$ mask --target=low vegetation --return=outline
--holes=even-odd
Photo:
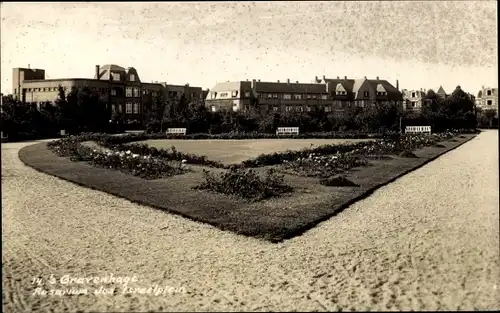
[[[292,187],[285,184],[283,175],[279,175],[273,169],[269,169],[266,173],[265,177],[260,177],[256,172],[251,169],[247,171],[236,167],[232,167],[226,172],[218,175],[206,170],[203,171],[204,177],[204,181],[194,189],[208,190],[229,195],[234,195],[253,200],[261,200],[280,195],[284,193],[292,191]]]

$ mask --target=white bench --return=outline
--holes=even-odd
[[[276,131],[276,135],[288,135],[290,134],[294,135],[298,135],[299,133],[299,127],[278,127]]]
[[[405,133],[413,134],[418,133],[422,133],[431,134],[431,126],[406,126]]]
[[[188,129],[184,128],[168,128],[166,132],[167,136],[169,134],[179,134],[186,135],[186,130]]]
[[[66,130],[60,130],[60,135],[62,136],[66,136]]]

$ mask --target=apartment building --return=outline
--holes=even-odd
[[[481,90],[479,91],[475,102],[477,107],[482,109],[483,110],[495,110],[498,116],[498,88],[495,88],[482,86]]]
[[[402,95],[398,89],[385,80],[381,80],[377,77],[374,81],[366,78],[360,79],[348,79],[347,77],[334,79],[323,76],[323,79],[315,78],[315,83],[306,83],[292,82],[288,79],[284,82],[263,82],[259,80],[228,82],[218,83],[212,88],[205,99],[205,103],[212,111],[223,110],[244,111],[255,105],[259,107],[260,113],[273,112],[305,112],[317,109],[326,112],[342,114],[345,108],[351,106],[358,106],[363,107],[378,103],[396,102],[402,104]]]
[[[177,101],[184,95],[190,100],[203,100],[203,92],[201,87],[192,87],[188,85],[173,85],[158,82],[150,83],[142,82],[136,69],[132,67],[126,69],[120,66],[112,64],[102,66],[96,65],[93,78],[77,78],[45,79],[45,69],[19,68],[13,68],[13,93],[15,98],[26,103],[38,103],[57,100],[60,85],[68,93],[74,87],[86,87],[98,92],[102,100],[112,112],[124,114],[126,120],[133,120],[140,121],[144,110],[144,105],[151,97],[161,93],[170,100]]]

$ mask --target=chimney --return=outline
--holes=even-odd
[[[323,80],[326,80],[326,78],[324,74],[323,76]]]
[[[251,87],[254,92],[256,89],[256,81],[254,78],[251,83]]]
[[[291,83],[290,82],[290,79],[287,79],[287,84]]]
[[[315,80],[317,83],[318,79],[318,76],[315,76]]]
[[[337,79],[339,79],[339,76],[337,76]]]
[[[377,75],[376,80],[379,80],[379,77]]]
[[[101,79],[100,78],[100,67],[101,66],[97,65],[95,67],[95,75],[97,80]]]
[[[280,83],[280,80],[277,80],[278,83]]]
[[[260,82],[260,79],[259,79],[256,81]]]
[[[30,64],[28,64],[28,69],[30,69]]]
[[[299,81],[296,81],[296,83],[299,83]]]
[[[367,79],[366,75],[365,77],[364,75],[364,79]]]
[[[399,92],[399,82],[400,81],[396,80],[396,88]]]
[[[347,80],[347,76],[345,76],[344,79]]]

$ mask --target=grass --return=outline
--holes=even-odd
[[[450,141],[442,142],[445,148],[427,147],[413,151],[419,158],[404,158],[393,155],[390,160],[378,159],[370,160],[370,166],[352,169],[342,174],[348,180],[358,186],[352,187],[335,187],[322,185],[317,178],[312,178],[284,174],[284,184],[291,187],[292,192],[257,202],[252,202],[236,196],[195,189],[203,180],[203,167],[193,166],[192,171],[173,177],[148,181],[116,171],[94,167],[84,162],[73,162],[66,158],[59,157],[49,150],[45,142],[25,147],[19,151],[19,158],[26,164],[42,172],[94,189],[185,217],[195,221],[207,223],[220,229],[234,232],[242,235],[260,238],[273,242],[278,242],[298,235],[336,214],[353,203],[367,196],[380,187],[417,168],[473,138],[476,135],[468,135],[454,142]],[[274,167],[256,168],[256,173],[261,174]],[[223,173],[223,169],[211,169],[211,171]],[[217,146],[220,150],[223,143],[217,142]],[[231,147],[235,147],[232,142],[227,142]],[[274,146],[271,141],[267,145]]]
[[[221,162],[225,165],[236,164],[249,159],[254,158],[262,154],[267,153],[281,152],[287,150],[299,150],[305,148],[315,147],[328,144],[339,144],[369,141],[372,139],[260,139],[256,140],[250,139],[234,140],[169,140],[161,139],[163,140],[151,140],[141,141],[137,143],[144,143],[152,147],[164,149],[169,149],[173,146],[180,152],[198,155],[205,155],[210,160]]]

